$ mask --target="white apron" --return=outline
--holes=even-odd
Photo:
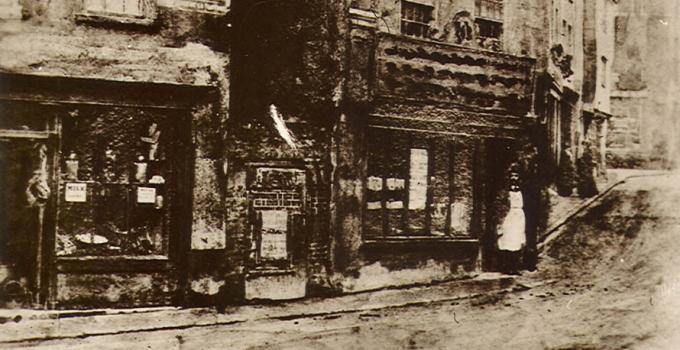
[[[499,250],[517,251],[521,249],[526,243],[525,226],[525,216],[523,208],[523,200],[521,192],[517,191],[509,191],[510,203],[510,209],[507,215],[498,230],[498,246]]]

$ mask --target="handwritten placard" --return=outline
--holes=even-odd
[[[424,210],[426,206],[427,196],[428,159],[428,151],[425,149],[411,149],[410,160],[409,200],[408,207],[409,210]]]
[[[152,187],[137,187],[137,203],[150,204],[155,203],[156,199],[156,189]]]
[[[382,202],[378,201],[373,201],[371,202],[367,202],[367,210],[377,210],[382,209]]]
[[[404,205],[403,206],[403,201],[396,201],[390,200],[386,202],[386,208],[389,209],[403,209]]]
[[[370,176],[367,180],[367,186],[368,190],[373,191],[381,191],[383,187],[383,180],[381,177]]]
[[[86,202],[87,198],[87,184],[83,183],[66,183],[65,188],[65,202]]]

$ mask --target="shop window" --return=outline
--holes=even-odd
[[[76,19],[84,21],[105,21],[129,23],[140,24],[151,24],[155,18],[156,6],[154,0],[82,0],[82,11],[76,15]]]
[[[501,39],[503,32],[503,0],[475,0],[475,23],[477,31],[477,36],[480,47],[497,51],[501,49]]]
[[[64,120],[61,171],[59,186],[60,205],[58,213],[57,242],[57,256],[168,256],[171,233],[178,227],[175,223],[177,208],[177,183],[182,176],[178,175],[186,161],[183,156],[187,141],[181,137],[182,123],[151,112],[121,108],[107,111],[95,110],[79,112],[81,116]]]
[[[421,4],[406,1],[402,1],[401,6],[401,33],[405,35],[423,38],[427,38],[429,36],[430,28],[430,23],[432,19],[433,7]]]
[[[372,130],[376,139],[387,140],[370,149],[368,156],[368,172],[366,180],[367,193],[365,206],[364,235],[365,239],[404,239],[469,237],[470,233],[471,201],[470,193],[472,185],[467,170],[456,171],[463,163],[454,161],[456,154],[453,141],[440,138],[425,138],[388,131]],[[459,187],[464,189],[457,193]]]

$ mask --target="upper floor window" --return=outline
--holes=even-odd
[[[567,34],[568,32],[568,39],[567,37],[568,42],[568,46],[571,50],[573,48],[574,44],[574,40],[573,29],[572,25],[568,25],[568,29]]]
[[[135,23],[140,24],[151,24],[155,15],[155,0],[82,0],[82,11],[77,15],[80,20],[98,20]]]
[[[602,63],[601,76],[601,84],[603,88],[607,88],[607,80],[608,72],[607,74],[608,66],[608,58],[602,55],[601,59]]]
[[[503,17],[503,0],[475,0],[475,16],[497,21],[502,23]]]
[[[559,36],[560,32],[559,21],[560,17],[558,8],[556,8],[556,5],[553,1],[553,7],[555,7],[554,12],[553,25],[554,41],[555,39],[556,41]]]
[[[402,1],[401,12],[401,33],[406,35],[424,38],[428,37],[430,29],[430,22],[432,18],[433,7],[421,4],[406,1]]]
[[[480,46],[486,48],[494,50],[500,50],[500,41],[503,31],[503,0],[475,0],[475,22],[477,31],[477,35]]]

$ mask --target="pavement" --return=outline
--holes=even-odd
[[[412,306],[470,298],[531,288],[531,284],[516,284],[514,277],[495,273],[483,273],[473,278],[444,282],[430,285],[414,286],[345,295],[332,298],[318,298],[272,304],[236,306],[228,307],[223,314],[209,308],[190,308],[103,309],[82,311],[36,310],[1,310],[0,315],[0,347],[7,346],[11,347],[25,342],[89,337],[96,336],[223,325],[229,325],[262,320],[287,320],[400,307]]]

